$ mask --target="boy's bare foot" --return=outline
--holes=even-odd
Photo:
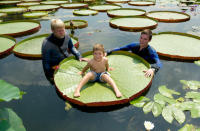
[[[74,93],[74,97],[80,97],[80,92],[79,91],[75,91]]]
[[[116,97],[118,98],[122,97],[122,96],[121,92],[116,92]]]

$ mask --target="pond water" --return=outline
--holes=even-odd
[[[19,58],[12,54],[0,60],[0,78],[20,88],[20,90],[25,91],[26,93],[21,100],[14,100],[10,102],[1,102],[0,107],[8,107],[13,109],[23,121],[23,123],[27,131],[100,131],[104,130],[106,131],[110,130],[119,131],[144,131],[144,121],[152,121],[155,125],[154,131],[166,131],[169,129],[173,131],[177,130],[187,123],[195,125],[199,127],[200,119],[195,119],[191,118],[190,113],[186,111],[186,120],[183,124],[179,124],[175,119],[172,124],[167,123],[162,116],[154,117],[152,113],[144,114],[142,108],[138,108],[131,105],[126,105],[118,107],[110,107],[106,109],[102,109],[98,108],[94,109],[83,109],[75,107],[70,109],[69,111],[65,110],[65,101],[60,98],[57,94],[54,86],[51,85],[46,79],[44,75],[41,60],[30,60]],[[79,49],[81,53],[92,50],[92,46],[96,43],[104,44],[105,48],[109,49],[125,45],[134,41],[139,41],[139,32],[126,32],[118,29],[114,29],[109,26],[109,18],[106,13],[99,12],[99,14],[94,16],[73,16],[72,9],[60,9],[51,14],[47,17],[39,20],[42,28],[36,33],[31,35],[16,38],[17,42],[29,37],[45,33],[50,33],[50,18],[59,18],[63,20],[78,19],[82,19],[88,21],[88,27],[86,28],[75,30],[75,36],[79,38],[80,45]],[[154,94],[158,93],[158,87],[161,85],[165,85],[169,88],[180,92],[183,98],[187,90],[183,90],[180,80],[196,80],[200,81],[199,73],[200,71],[200,67],[192,63],[161,60],[163,64],[162,69],[157,73],[149,90],[145,95],[147,97],[153,99]],[[200,18],[200,9],[198,6],[195,11],[191,11],[190,8],[186,11],[191,17],[190,21],[178,23],[163,23],[159,22],[157,28],[152,31],[155,33],[169,31],[188,33],[189,32],[194,32],[192,28],[194,26],[200,26],[199,20]],[[120,4],[125,8],[134,8],[143,9],[147,11],[165,10],[176,11],[183,11],[171,1],[171,3],[164,3],[159,2],[154,6],[145,7],[133,6],[126,4]],[[17,19],[22,19],[22,16],[12,16],[8,19],[12,20]]]

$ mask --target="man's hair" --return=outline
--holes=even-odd
[[[141,33],[142,34],[140,35],[145,34],[149,36],[149,42],[152,38],[152,31],[149,29],[144,29]]]
[[[104,48],[105,47],[101,44],[95,44],[93,47],[93,52],[96,51],[103,51],[101,52],[105,53]]]
[[[64,22],[60,19],[52,19],[51,22],[51,29],[53,30],[57,28],[61,28],[64,27],[65,29],[65,25]]]

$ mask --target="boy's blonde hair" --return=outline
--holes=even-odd
[[[60,19],[52,19],[51,22],[51,29],[53,30],[57,28],[61,28],[64,27],[65,29],[65,25],[64,22]]]
[[[96,51],[103,51],[101,52],[105,53],[104,48],[105,47],[101,44],[95,44],[93,47],[93,52]]]

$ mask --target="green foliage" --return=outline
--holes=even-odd
[[[173,98],[172,94],[180,95],[180,93],[170,89],[166,88],[166,87],[164,84],[162,87],[161,85],[158,89],[160,93],[164,96],[171,98]]]
[[[185,124],[182,128],[177,131],[199,131],[200,129],[200,128],[198,129],[196,129],[194,125],[190,124]]]
[[[0,131],[26,131],[26,130],[23,125],[22,121],[12,109],[6,108],[2,108],[4,109],[0,109]]]
[[[200,60],[196,61],[194,63],[199,66],[200,66]]]
[[[186,88],[188,88],[194,90],[198,90],[196,89],[200,88],[200,81],[195,81],[191,80],[193,81],[180,80],[180,81],[183,85],[184,90]]]
[[[137,107],[143,107],[144,105],[144,103],[145,105],[147,101],[150,101],[150,99],[146,97],[142,96],[138,98],[133,100],[134,101],[132,101],[129,103]]]
[[[25,93],[24,92],[20,92],[20,90],[16,87],[8,83],[3,80],[0,80],[0,101],[7,101],[7,102],[13,99],[19,99],[23,97],[21,96]]]

